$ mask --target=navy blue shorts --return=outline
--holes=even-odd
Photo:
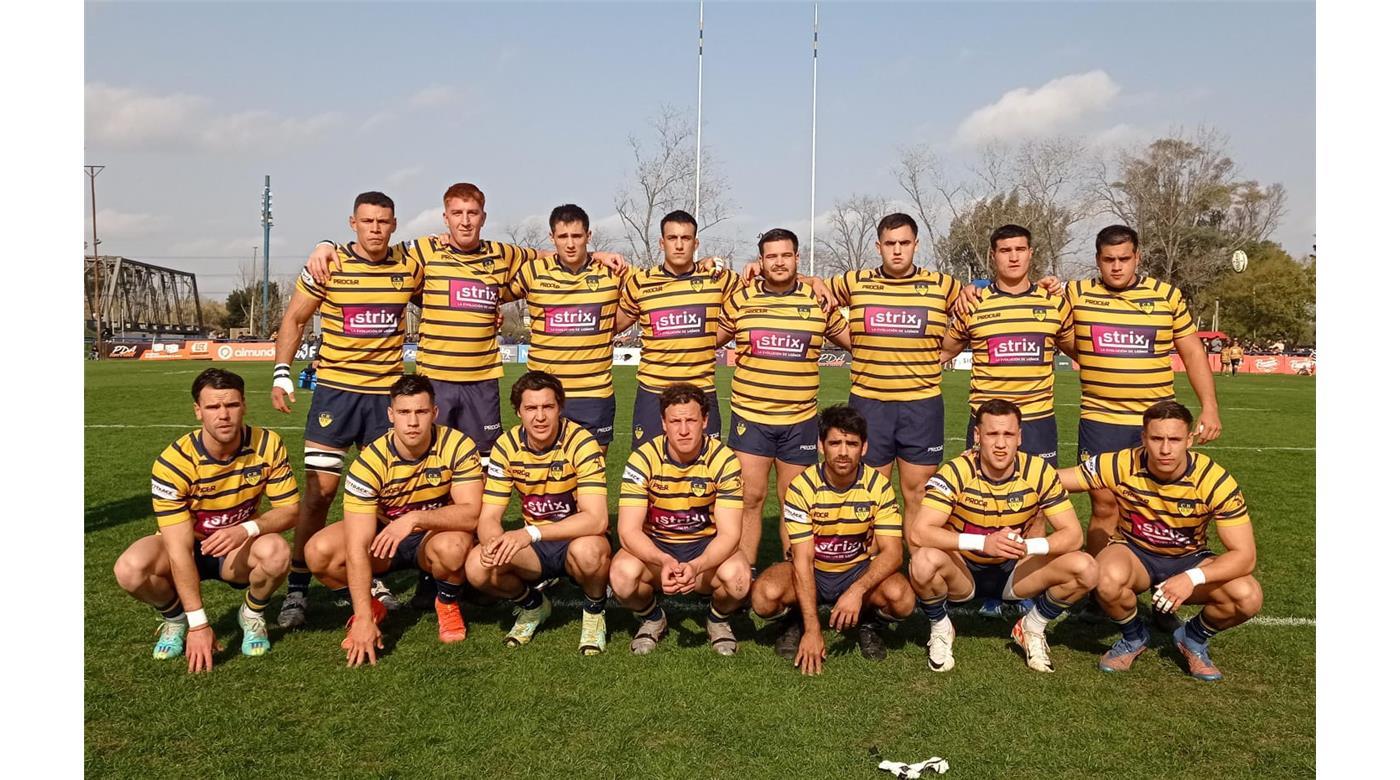
[[[532,542],[531,546],[539,560],[541,568],[540,580],[565,577],[569,576],[566,569],[567,550],[573,539],[565,540],[544,540]]]
[[[304,430],[304,440],[342,450],[348,449],[352,445],[365,446],[380,437],[390,429],[391,425],[388,414],[389,402],[388,393],[356,393],[321,386],[313,394]]]
[[[600,446],[608,446],[613,439],[616,409],[616,396],[610,396],[606,398],[587,397],[567,398],[565,404],[564,417],[573,421],[590,432]]]
[[[390,560],[390,565],[387,571],[392,572],[410,569],[421,570],[418,561],[418,553],[427,531],[420,531],[411,534],[403,539],[398,546],[393,556]]]
[[[963,559],[973,578],[974,588],[972,594],[962,599],[953,600],[959,603],[978,598],[994,598],[1008,600],[1015,598],[1012,592],[1012,581],[1016,565],[1020,561],[1008,560],[998,564],[981,564]]]
[[[658,549],[674,558],[678,562],[683,563],[691,561],[703,554],[715,537],[711,536],[693,541],[673,543],[655,539],[651,539]]]
[[[467,434],[477,445],[478,451],[483,457],[488,456],[501,432],[499,383],[497,379],[482,380],[474,382],[455,382],[430,379],[434,391],[438,414],[436,422]]]
[[[770,425],[746,420],[731,410],[731,429],[727,445],[737,452],[772,458],[791,464],[809,466],[817,463],[818,418],[814,416],[800,423],[781,425]]]
[[[1111,424],[1080,419],[1078,437],[1078,446],[1080,461],[1086,460],[1090,457],[1101,454],[1139,446],[1142,442],[1142,427]]]
[[[215,557],[206,555],[201,551],[201,540],[195,540],[194,555],[197,571],[201,581],[214,580],[225,582],[235,589],[244,589],[248,587],[248,582],[241,583],[227,580],[222,577],[222,567],[226,556]]]
[[[870,562],[868,559],[845,571],[836,573],[814,570],[817,594],[818,605],[827,605],[834,604],[856,580],[860,578],[868,568]]]
[[[1020,451],[1043,458],[1053,467],[1058,467],[1058,431],[1056,417],[1052,416],[1036,420],[1021,421],[1021,439]],[[973,449],[974,442],[975,415],[969,417],[966,435],[966,448]]]
[[[633,427],[632,448],[636,449],[645,443],[663,434],[660,407],[660,393],[649,390],[639,385],[636,389],[633,413]],[[721,421],[716,392],[712,390],[705,393],[709,408],[706,424],[706,434],[717,439],[721,432]]]
[[[1149,575],[1150,587],[1154,587],[1173,576],[1198,566],[1202,562],[1214,556],[1211,550],[1202,550],[1177,557],[1160,555],[1144,550],[1127,540],[1114,539],[1110,542],[1125,544],[1143,564]]]
[[[891,463],[896,457],[914,465],[932,466],[941,463],[944,447],[944,404],[942,395],[911,401],[878,401],[853,394],[849,395],[849,403],[867,420],[868,434],[868,450],[863,460],[866,465],[878,468]]]

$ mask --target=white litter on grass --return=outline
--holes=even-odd
[[[946,759],[934,756],[924,761],[913,764],[908,764],[886,760],[882,760],[877,767],[881,770],[887,771],[904,780],[913,780],[920,777],[923,772],[930,772],[941,775],[946,773],[950,767]]]

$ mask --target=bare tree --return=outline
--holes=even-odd
[[[548,251],[552,251],[553,247],[548,226],[546,221],[537,217],[530,217],[508,225],[505,231],[509,242],[518,246]]]
[[[698,214],[695,208],[695,147],[694,124],[687,114],[664,104],[651,124],[652,133],[645,139],[633,135],[628,138],[635,164],[628,181],[616,194],[614,204],[624,225],[625,237],[632,256],[643,267],[653,267],[661,258],[658,239],[660,218],[674,209],[684,209],[694,214],[700,234],[731,216],[727,182],[716,170],[716,164],[706,149],[701,151],[702,166]]]
[[[881,218],[889,212],[890,204],[883,196],[865,195],[852,195],[837,203],[825,219],[826,229],[816,237],[817,265],[822,275],[834,275],[875,265],[879,261],[876,246],[876,228]]]
[[[1093,190],[1087,148],[1081,139],[1068,137],[1026,141],[1017,149],[1013,163],[1017,193],[1029,212],[1029,224],[1024,225],[1033,232],[1036,259],[1041,268],[1056,276],[1065,277],[1065,266],[1073,251],[1079,227],[1095,209]]]
[[[934,260],[929,264],[938,267],[938,257],[935,248],[943,236],[938,227],[946,202],[939,190],[942,180],[942,172],[938,158],[927,145],[899,149],[899,159],[894,171],[897,182],[912,204],[913,215],[920,223],[925,254]]]

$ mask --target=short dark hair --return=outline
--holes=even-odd
[[[1164,400],[1151,405],[1143,414],[1143,424],[1144,430],[1151,421],[1174,419],[1184,421],[1189,430],[1194,420],[1191,411],[1179,402],[1172,400]]]
[[[1021,237],[1024,237],[1029,245],[1032,240],[1032,234],[1027,228],[1014,224],[1005,224],[993,231],[990,236],[989,247],[994,252],[997,248],[998,241]]]
[[[512,386],[510,397],[512,406],[518,413],[525,392],[549,389],[553,391],[557,402],[562,409],[565,402],[565,391],[560,380],[552,374],[538,370],[528,370]]]
[[[397,397],[413,396],[426,392],[431,400],[435,400],[434,388],[428,378],[420,374],[405,374],[393,383],[389,391],[389,399],[391,404]]]
[[[896,212],[884,216],[879,222],[877,226],[877,240],[883,236],[885,232],[903,227],[907,227],[911,228],[916,239],[918,235],[918,226],[914,219],[908,214],[900,212]]]
[[[196,377],[192,385],[192,395],[194,400],[198,402],[201,391],[207,387],[218,390],[233,389],[244,395],[245,383],[243,378],[237,374],[222,368],[207,368]]]
[[[819,417],[819,440],[824,441],[828,432],[833,429],[846,433],[855,435],[863,442],[867,441],[867,422],[861,413],[851,406],[844,404],[836,404],[822,410]]]
[[[575,204],[570,203],[555,207],[551,212],[548,219],[550,229],[552,234],[557,225],[575,222],[581,222],[586,232],[590,229],[590,221],[586,212],[580,207]]]
[[[1019,425],[1022,418],[1022,414],[1019,408],[1013,403],[1004,399],[991,399],[980,405],[975,413],[976,424],[980,426],[982,419],[986,416],[999,416],[1014,415]]]
[[[352,211],[357,210],[360,205],[371,205],[386,208],[393,212],[395,208],[393,200],[384,193],[376,191],[370,191],[361,193],[356,197]]]
[[[694,402],[699,405],[703,418],[708,418],[709,411],[706,394],[697,386],[690,383],[672,383],[662,390],[659,399],[659,407],[660,413],[663,418],[667,409],[672,406]]]
[[[790,241],[794,252],[799,251],[799,243],[797,235],[789,230],[782,228],[774,228],[767,231],[760,236],[758,240],[758,246],[760,257],[763,253],[763,248],[766,243],[782,241]]]
[[[1116,246],[1130,241],[1134,250],[1138,250],[1139,240],[1137,232],[1133,229],[1125,225],[1111,225],[1098,232],[1095,241],[1095,250],[1097,255],[1104,246]]]
[[[659,225],[664,236],[665,226],[669,223],[674,223],[687,224],[695,228],[698,235],[698,224],[693,215],[686,211],[677,209],[671,212],[662,217]]]

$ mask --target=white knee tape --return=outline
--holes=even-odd
[[[343,469],[345,457],[344,452],[310,448],[306,448],[304,452],[304,463],[307,470],[339,475]]]

